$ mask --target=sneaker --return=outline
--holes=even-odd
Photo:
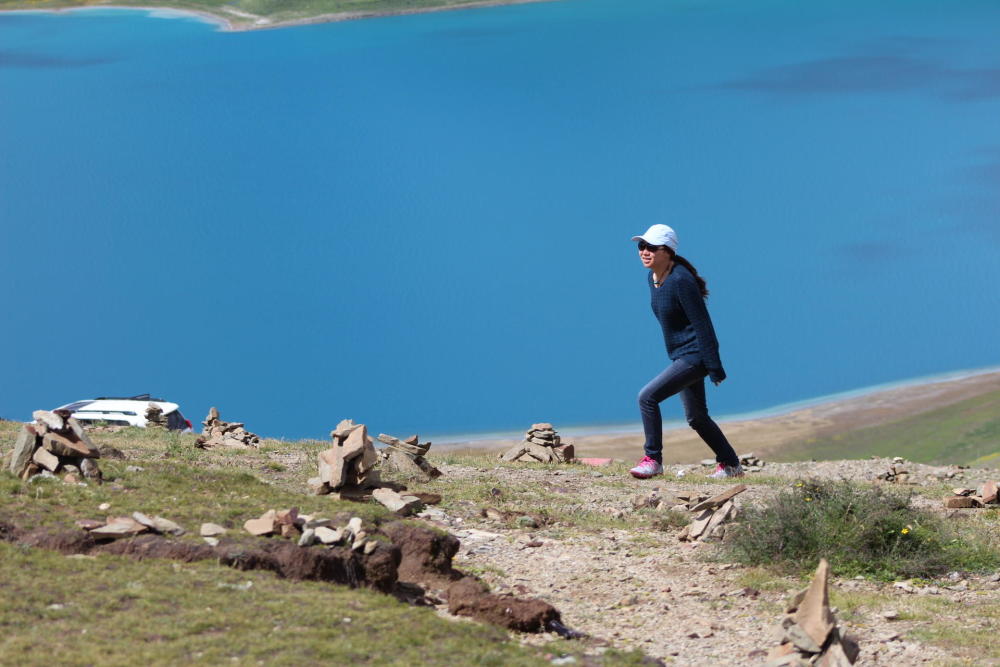
[[[636,466],[629,471],[635,478],[646,479],[663,473],[663,468],[661,464],[646,455]]]
[[[743,477],[745,473],[740,463],[735,466],[727,466],[719,462],[714,472],[708,475],[709,478],[717,479],[721,479],[737,477]]]

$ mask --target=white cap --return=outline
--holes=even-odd
[[[662,224],[653,224],[642,236],[633,236],[631,240],[636,241],[642,240],[651,245],[666,246],[676,252],[678,244],[678,240],[676,232],[669,226]]]

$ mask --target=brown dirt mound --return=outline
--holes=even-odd
[[[456,615],[467,616],[514,630],[525,632],[543,632],[550,628],[550,624],[560,621],[560,614],[554,607],[539,599],[522,599],[489,593],[485,584],[471,577],[466,577],[450,585],[448,589],[449,612]]]
[[[399,568],[399,581],[415,583],[434,588],[444,588],[465,575],[452,567],[452,559],[459,550],[460,542],[454,535],[439,532],[418,524],[402,521],[398,521],[382,526],[383,531],[400,549],[402,558]]]
[[[215,560],[224,565],[242,570],[269,570],[282,577],[297,580],[318,580],[355,587],[367,587],[384,592],[391,592],[396,584],[401,551],[393,544],[379,543],[376,549],[368,555],[344,547],[329,549],[302,548],[290,542],[267,542],[252,548],[235,544],[221,544],[215,547],[169,539],[158,535],[143,535],[111,542],[98,540],[82,530],[61,531],[49,529],[38,529],[22,534],[12,527],[0,527],[0,537],[32,547],[48,549],[68,554],[87,553],[106,553],[131,557],[136,559],[159,558],[189,562],[204,560]]]

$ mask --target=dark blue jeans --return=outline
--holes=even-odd
[[[659,403],[671,396],[679,393],[688,423],[714,452],[718,462],[731,466],[738,465],[739,460],[734,450],[716,423],[710,418],[707,408],[704,379],[708,373],[701,364],[695,366],[683,360],[678,360],[649,382],[640,392],[638,398],[645,436],[644,450],[647,456],[662,463],[662,420]]]

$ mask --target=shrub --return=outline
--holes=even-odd
[[[755,565],[770,565],[780,570],[805,572],[815,568],[820,557],[828,558],[834,573],[844,576],[864,575],[882,579],[933,577],[951,570],[983,570],[996,568],[1000,563],[997,553],[975,537],[960,538],[951,526],[935,515],[912,507],[910,493],[842,482],[798,482],[791,490],[783,491],[763,505],[746,509],[737,524],[730,529],[724,546],[727,556],[737,562]]]

